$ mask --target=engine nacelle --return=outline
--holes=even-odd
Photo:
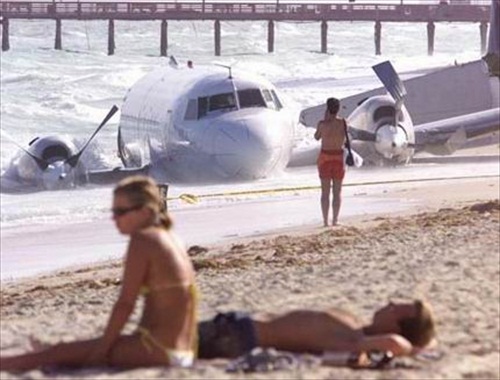
[[[373,136],[369,141],[356,141],[355,145],[360,152],[362,156],[367,158],[380,156],[385,160],[394,163],[407,163],[414,153],[415,135],[412,120],[404,104],[399,110],[396,103],[392,97],[385,95],[371,97],[363,101],[352,113],[347,120],[349,127],[352,127],[361,132],[369,132],[364,135]]]
[[[14,162],[19,179],[25,183],[35,184],[49,190],[72,187],[77,184],[85,173],[85,169],[81,163],[78,163],[74,169],[65,161],[78,152],[77,148],[71,139],[65,136],[46,136],[48,137],[37,138],[31,141],[27,150],[32,156],[31,156],[22,151],[16,163]],[[42,160],[46,165],[41,166],[39,162],[33,156]]]

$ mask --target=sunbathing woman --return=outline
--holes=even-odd
[[[148,177],[134,176],[123,180],[115,187],[112,212],[116,226],[120,233],[131,236],[125,260],[121,292],[112,312],[103,335],[96,339],[59,344],[39,351],[16,356],[0,358],[0,369],[4,371],[13,371],[28,370],[44,366],[63,366],[67,367],[100,366],[132,367],[165,365],[187,367],[192,365],[195,356],[197,339],[196,300],[193,267],[183,246],[171,229],[172,222],[164,209],[156,183]],[[133,310],[137,299],[141,293],[145,298],[143,314],[138,329],[131,335],[119,335]]]

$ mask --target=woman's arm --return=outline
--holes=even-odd
[[[120,295],[112,310],[107,326],[98,346],[91,356],[97,360],[99,356],[106,356],[119,335],[134,309],[135,303],[139,293],[140,288],[144,281],[147,269],[147,257],[145,254],[145,236],[137,235],[132,238],[127,251]]]
[[[321,122],[319,122],[317,126],[317,128],[315,132],[314,137],[316,140],[320,140],[321,138]]]

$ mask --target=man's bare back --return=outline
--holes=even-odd
[[[361,323],[353,316],[341,310],[332,309],[327,311],[305,310],[297,310],[282,314],[260,314],[252,317],[258,341],[262,346],[277,347],[284,350],[317,353],[337,349],[345,342],[351,342],[358,341],[363,336]]]
[[[343,119],[331,116],[327,116],[326,119],[319,122],[315,135],[316,140],[321,140],[321,146],[323,150],[330,151],[339,150],[343,148],[345,142],[344,121]]]

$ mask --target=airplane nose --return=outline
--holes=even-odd
[[[212,136],[212,155],[219,169],[223,175],[228,177],[257,178],[265,176],[275,168],[282,158],[283,144],[280,140],[280,126],[275,124],[269,120],[263,120],[253,117],[227,121],[219,120],[210,127],[213,131]]]

